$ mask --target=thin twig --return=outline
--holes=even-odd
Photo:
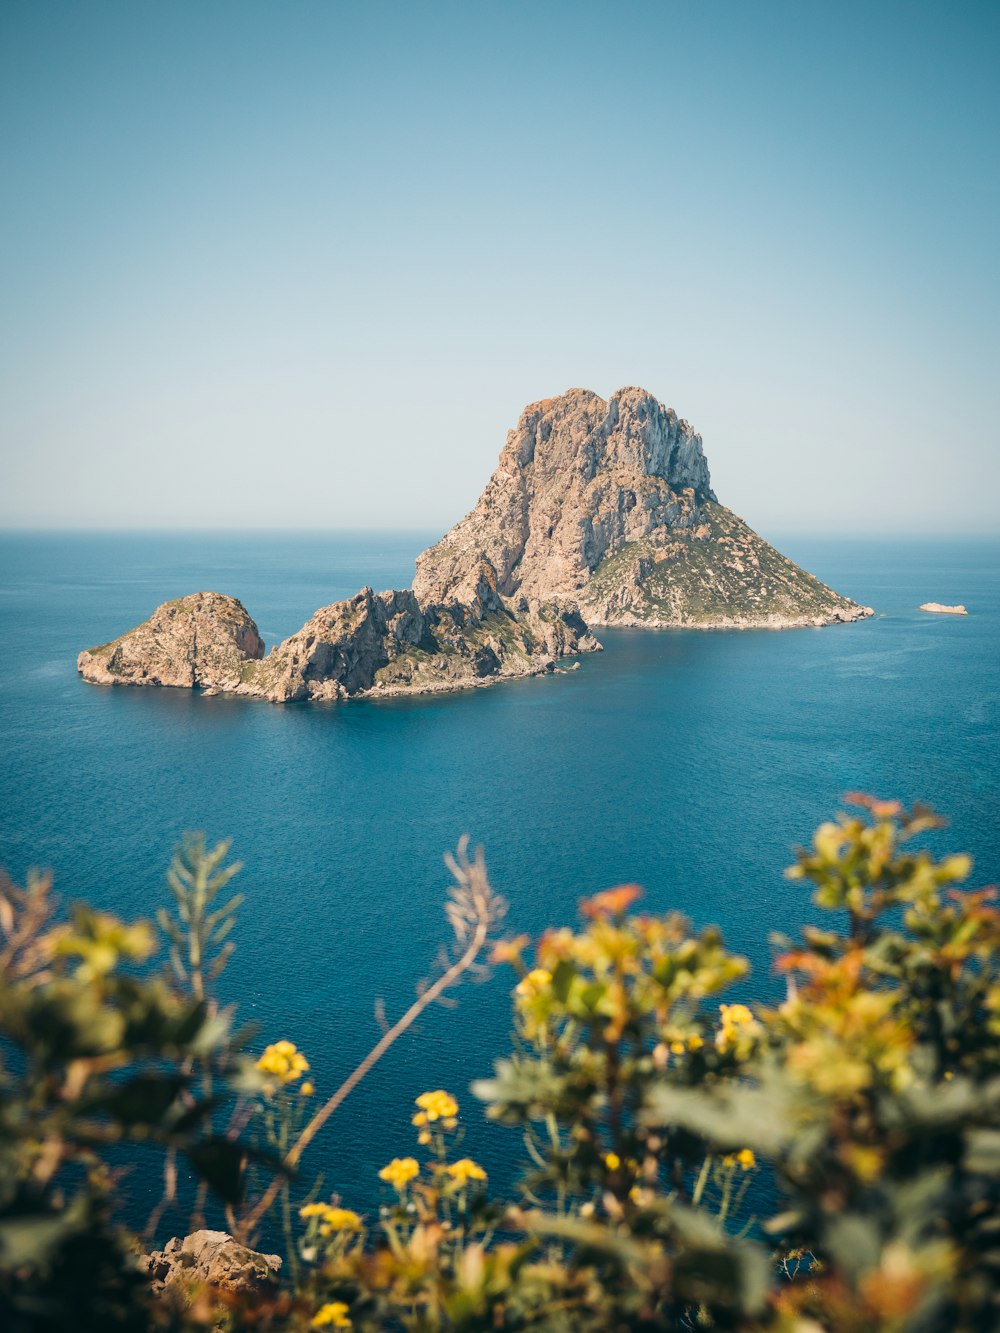
[[[350,1093],[372,1069],[400,1036],[473,965],[486,944],[493,918],[490,909],[491,893],[488,887],[476,895],[476,920],[471,937],[463,953],[430,985],[418,997],[405,1013],[382,1037],[309,1122],[283,1160],[286,1170],[293,1169],[312,1140]],[[281,1186],[281,1177],[276,1175],[261,1198],[244,1219],[242,1230],[248,1236],[258,1225],[273,1203]]]

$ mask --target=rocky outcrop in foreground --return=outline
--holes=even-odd
[[[207,1287],[216,1291],[249,1294],[262,1293],[277,1287],[277,1275],[283,1261],[280,1256],[263,1254],[242,1245],[225,1232],[200,1229],[183,1239],[173,1238],[162,1251],[141,1255],[136,1262],[138,1271],[147,1279],[154,1294],[182,1308],[199,1289]]]
[[[853,621],[873,612],[835,592],[785,558],[716,499],[699,434],[644,390],[626,387],[607,400],[581,389],[528,406],[508,438],[496,470],[474,510],[418,559],[413,589],[377,593],[365,587],[355,597],[323,608],[266,657],[256,625],[236,598],[201,592],[164,604],[148,621],[112,642],[80,653],[77,669],[92,683],[182,686],[262,697],[272,701],[326,700],[451,690],[552,671],[558,659],[601,648],[588,625],[709,628],[779,628]]]

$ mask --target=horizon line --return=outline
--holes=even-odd
[[[377,524],[232,526],[183,524],[168,526],[13,524],[0,523],[0,536],[100,536],[189,535],[226,537],[231,536],[325,536],[373,533],[404,536],[443,533],[438,525],[381,525]],[[941,541],[1000,542],[1000,530],[969,530],[883,529],[787,528],[776,526],[768,529],[771,535],[766,537],[759,528],[754,529],[767,540],[803,539],[895,541],[902,540]]]

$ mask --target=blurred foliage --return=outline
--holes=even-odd
[[[786,998],[770,1008],[723,997],[748,971],[715,931],[636,911],[640,889],[624,885],[583,901],[578,925],[496,942],[490,934],[503,915],[480,859],[453,862],[462,910],[438,981],[421,991],[433,1001],[465,972],[480,972],[486,958],[514,969],[512,1049],[473,1090],[489,1117],[519,1134],[526,1160],[515,1198],[495,1198],[484,1167],[463,1153],[459,1100],[442,1088],[421,1093],[410,1114],[410,1145],[378,1171],[384,1200],[374,1217],[291,1176],[305,1144],[425,1002],[417,1003],[316,1113],[308,1058],[288,1039],[271,1043],[250,1068],[209,990],[226,957],[238,900],[215,907],[228,880],[225,852],[188,839],[173,868],[174,915],[160,917],[169,941],[169,981],[148,971],[152,933],[81,909],[57,924],[47,880],[4,888],[0,901],[3,1055],[0,1242],[0,1327],[221,1329],[578,1330],[744,1330],[748,1333],[978,1333],[1000,1328],[1000,919],[993,890],[967,891],[968,857],[934,858],[915,841],[941,823],[929,810],[852,795],[851,811],[820,827],[787,874],[806,885],[829,924],[773,940]],[[269,1293],[198,1293],[183,1311],[145,1298],[112,1215],[116,1186],[102,1149],[139,1140],[187,1157],[228,1202],[231,1230],[252,1242],[262,1221],[285,1235],[283,1286]],[[249,1152],[286,1170],[241,1205]],[[226,1133],[217,1132],[220,1104],[238,1096]]]
[[[246,1149],[238,1140],[217,1131],[217,1110],[229,1096],[253,1090],[260,1083],[251,1059],[242,1055],[230,1031],[230,1017],[180,989],[148,966],[157,944],[148,924],[126,925],[110,915],[78,906],[66,917],[59,913],[49,877],[32,875],[24,888],[0,880],[0,1329],[11,1330],[144,1328],[148,1323],[146,1292],[135,1274],[114,1215],[119,1179],[111,1164],[118,1145],[141,1144],[184,1156],[195,1175],[209,1182],[227,1203],[239,1201]],[[211,1099],[202,1095],[196,1070],[212,1069],[217,1091]]]

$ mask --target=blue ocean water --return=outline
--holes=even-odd
[[[408,585],[415,556],[437,533],[0,535],[0,861],[17,877],[31,864],[53,868],[59,890],[130,917],[149,916],[165,897],[164,868],[184,829],[232,839],[246,901],[222,993],[260,1027],[260,1044],[287,1035],[309,1054],[319,1094],[332,1089],[379,1035],[372,1004],[381,996],[391,1019],[408,1004],[447,932],[440,907],[448,877],[440,859],[464,831],[485,846],[493,884],[510,899],[510,928],[535,934],[548,924],[572,922],[579,897],[625,880],[642,883],[650,910],[680,909],[700,924],[715,922],[754,966],[747,995],[775,995],[767,935],[810,916],[807,891],[782,879],[791,851],[851,788],[931,802],[953,821],[936,845],[975,854],[977,882],[996,881],[1000,864],[997,761],[1000,756],[1000,545],[984,543],[873,543],[786,539],[781,549],[835,587],[878,610],[875,620],[848,626],[780,633],[603,631],[606,652],[581,658],[581,671],[455,695],[331,706],[284,706],[177,691],[96,688],[76,676],[76,652],[134,626],[166,599],[204,588],[236,594],[254,615],[268,645],[298,628],[317,606],[352,594],[366,582],[380,588]],[[516,1134],[486,1124],[466,1089],[507,1048],[509,975],[462,989],[458,1008],[429,1013],[346,1103],[306,1162],[350,1203],[369,1207],[377,1195],[376,1171],[389,1157],[411,1150],[411,1099],[425,1088],[443,1086],[461,1096],[470,1150],[502,1178],[521,1154]],[[935,617],[916,610],[927,599],[968,604],[969,618]]]

